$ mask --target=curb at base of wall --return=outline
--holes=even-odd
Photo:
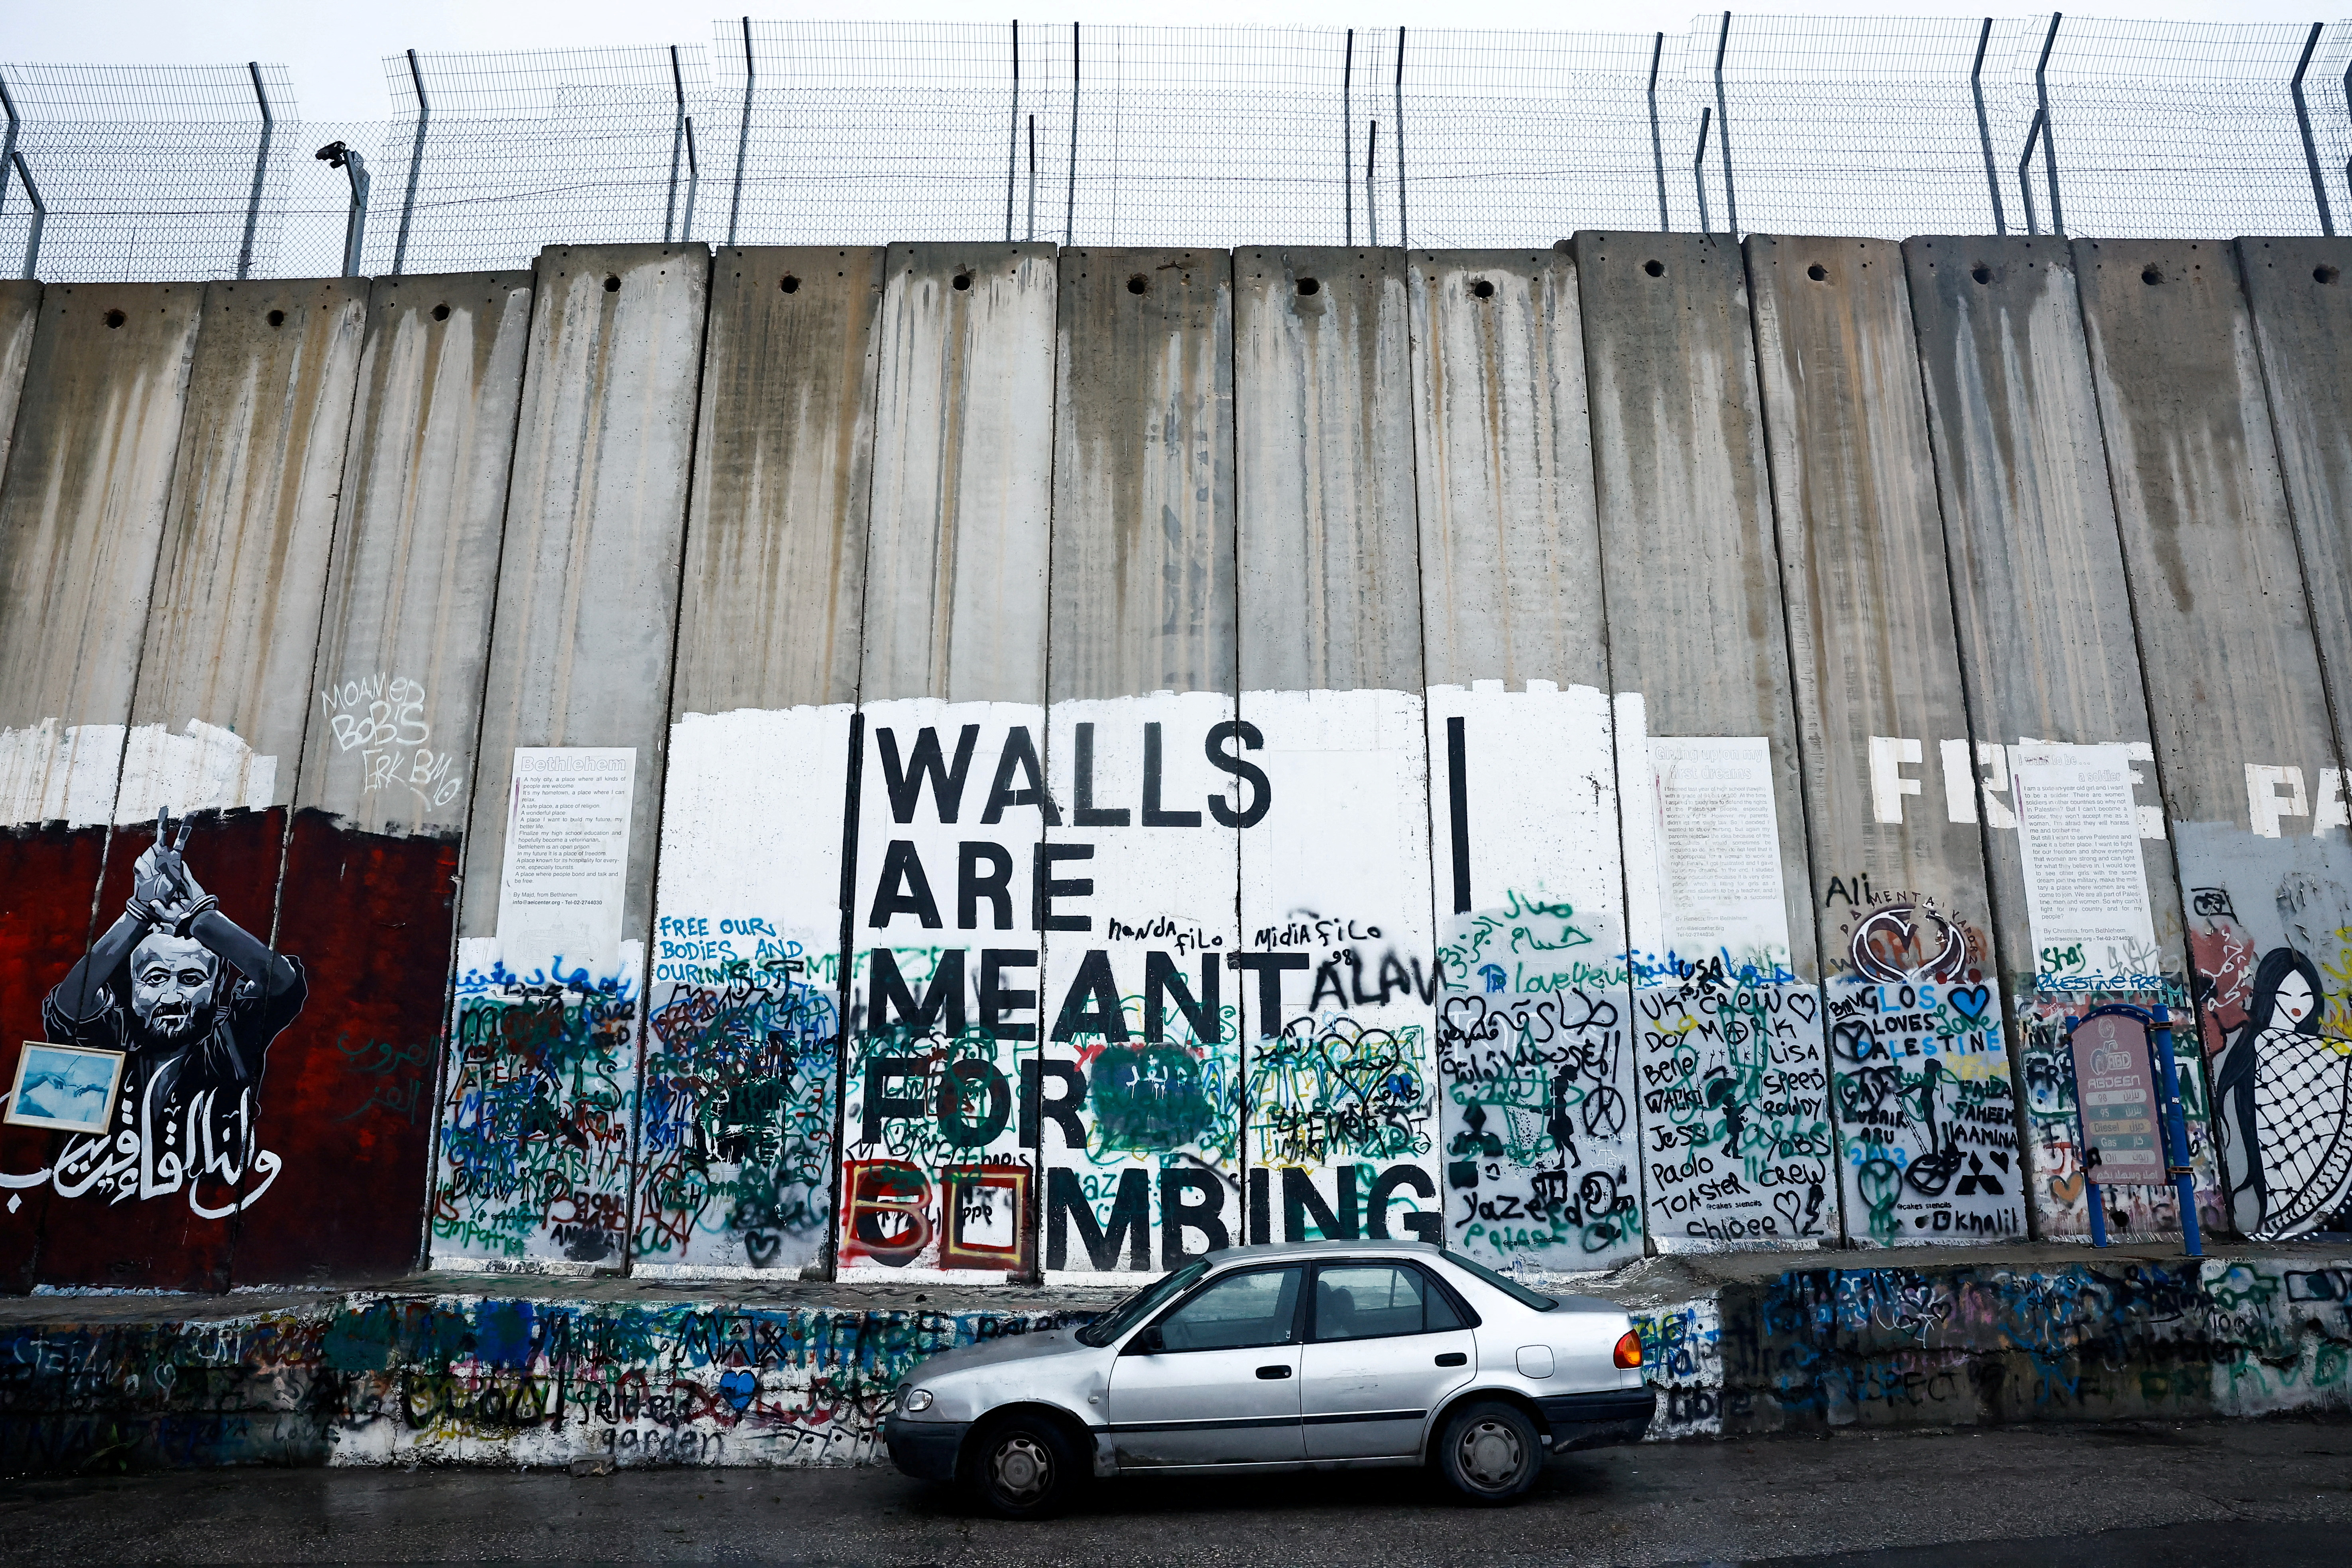
[[[333,1294],[230,1317],[164,1300],[75,1315],[75,1297],[25,1302],[42,1315],[0,1324],[0,1474],[254,1464],[560,1466],[588,1458],[633,1465],[793,1467],[878,1462],[880,1417],[901,1377],[926,1356],[957,1345],[1083,1322],[1098,1309],[921,1310],[687,1300],[646,1303],[440,1291]],[[2040,1267],[1969,1264],[1804,1268],[1719,1284],[1689,1300],[1630,1305],[1661,1400],[1652,1441],[1806,1430],[2352,1412],[2352,1259],[2241,1258],[2169,1262],[2133,1259]]]

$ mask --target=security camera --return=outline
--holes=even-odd
[[[332,168],[339,169],[344,168],[351,153],[344,142],[338,140],[318,150],[314,155],[316,159],[325,162]]]

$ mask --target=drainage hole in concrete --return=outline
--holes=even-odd
[[[1817,282],[1827,280],[1828,275],[1826,268],[1818,262],[1809,266],[1807,269],[1808,278]]]
[[[1976,284],[1986,285],[1991,281],[1992,273],[1990,268],[1982,265],[1979,265],[1971,269],[1971,276]]]
[[[2163,275],[2156,266],[2150,265],[2142,269],[2141,278],[2144,284],[2153,286],[2160,284],[2163,280]]]
[[[785,274],[780,281],[780,291],[789,294],[796,293],[801,286],[801,280],[794,275]]]
[[[106,311],[103,318],[108,328],[119,328],[125,324],[127,318],[124,312],[118,309],[113,309]]]
[[[445,303],[436,305],[431,313],[433,318],[436,321],[445,321],[448,319],[450,312],[449,307]]]
[[[1297,295],[1310,297],[1318,294],[1320,290],[1319,281],[1313,278],[1303,278],[1297,280],[1296,287]]]
[[[1471,284],[1470,291],[1473,297],[1482,300],[1491,299],[1496,292],[1495,286],[1490,280],[1481,279]]]
[[[604,283],[604,288],[606,292],[617,292],[621,287],[621,282],[617,276],[608,275]]]
[[[1127,289],[1130,294],[1140,295],[1146,292],[1148,285],[1146,278],[1140,274],[1129,278],[1126,286]]]
[[[1655,259],[1652,259],[1644,262],[1643,269],[1647,276],[1655,279],[1663,276],[1665,270],[1664,264]]]
[[[967,290],[971,287],[972,276],[968,272],[961,272],[952,279],[952,287],[959,291]]]
[[[2333,284],[2337,280],[2339,274],[2338,269],[2333,266],[2322,265],[2314,268],[2313,276],[2315,281],[2324,284]]]
[[[274,328],[282,326],[286,319],[285,312],[281,310],[273,309],[267,313],[266,318],[268,324]]]

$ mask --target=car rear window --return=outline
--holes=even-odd
[[[1557,1299],[1533,1290],[1505,1276],[1457,1254],[1447,1252],[1447,1261],[1503,1292],[1520,1303],[1537,1311],[1550,1311],[1559,1305]]]

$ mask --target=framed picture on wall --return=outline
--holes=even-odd
[[[120,1052],[42,1042],[24,1041],[4,1121],[10,1124],[68,1132],[103,1133],[108,1128],[121,1079],[126,1056]]]

